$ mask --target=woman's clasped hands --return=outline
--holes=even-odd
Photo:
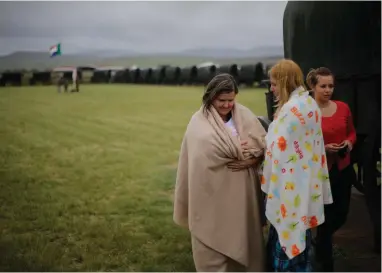
[[[244,170],[252,167],[256,167],[261,161],[261,158],[259,157],[250,157],[250,158],[243,160],[235,160],[228,163],[227,166],[230,169],[235,172]],[[248,141],[244,140],[241,141],[241,146],[243,154],[250,154],[250,149],[248,145]]]

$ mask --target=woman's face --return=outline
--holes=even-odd
[[[270,77],[270,81],[271,85],[270,89],[273,93],[276,98],[278,98],[280,90],[278,89],[280,88],[277,83],[277,82],[274,78]]]
[[[333,93],[334,87],[334,82],[333,77],[329,75],[330,76],[318,76],[318,81],[316,85],[313,89],[315,98],[321,101],[329,101],[331,98]]]
[[[220,116],[224,118],[229,114],[232,109],[234,105],[236,95],[234,91],[233,91],[229,93],[223,93],[216,97],[212,103],[213,106]]]

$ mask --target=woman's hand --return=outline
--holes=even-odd
[[[255,167],[261,160],[261,158],[249,158],[251,159],[241,160],[236,160],[228,163],[227,166],[230,169],[235,172],[250,168],[251,167]]]
[[[325,148],[326,152],[331,153],[336,153],[342,148],[339,144],[333,143],[325,145]]]
[[[325,150],[329,153],[336,153],[340,150],[346,146],[349,153],[352,149],[352,143],[348,140],[346,140],[339,144],[333,143],[325,145]]]
[[[344,148],[343,147],[347,146],[348,153],[349,152],[351,152],[353,147],[352,143],[348,140],[343,141],[340,145],[339,143],[339,146],[340,148]]]
[[[241,142],[241,146],[243,154],[245,153],[249,153],[250,147],[248,145],[248,141],[246,140],[242,140]]]

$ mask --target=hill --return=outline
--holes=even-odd
[[[0,70],[36,69],[41,70],[50,69],[57,66],[103,65],[115,65],[128,67],[135,65],[142,67],[152,67],[163,64],[182,66],[193,65],[208,61],[220,64],[230,64],[234,63],[239,64],[256,63],[260,61],[267,63],[272,62],[283,57],[282,47],[263,47],[246,50],[241,50],[226,48],[203,48],[181,51],[183,52],[159,54],[143,54],[138,52],[125,50],[109,50],[82,52],[75,54],[64,54],[61,56],[50,58],[48,52],[34,52],[30,51],[22,52],[17,52],[4,56],[0,56]]]

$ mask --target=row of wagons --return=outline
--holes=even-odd
[[[213,76],[219,73],[228,73],[235,77],[236,81],[240,84],[251,86],[255,83],[260,84],[267,76],[267,72],[270,66],[265,66],[260,62],[256,64],[239,65],[235,64],[227,65],[219,65],[211,63],[206,63],[198,65],[182,67],[167,65],[163,65],[153,68],[140,68],[136,66],[128,67],[107,66],[95,67],[90,66],[74,67],[58,67],[50,71],[20,72],[5,72],[0,75],[0,86],[12,85],[16,86],[25,85],[33,85],[40,84],[45,85],[56,84],[59,78],[63,77],[70,81],[72,80],[72,73],[75,68],[78,73],[78,77],[81,83],[120,83],[143,84],[186,85],[205,85],[211,80]]]

